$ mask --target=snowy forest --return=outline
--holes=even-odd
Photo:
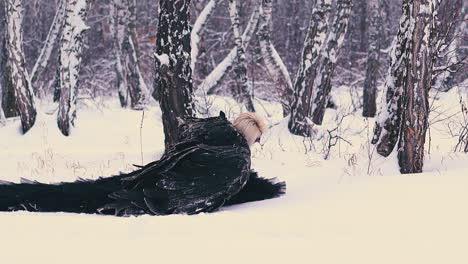
[[[11,228],[0,232],[7,238],[0,245],[14,254],[0,257],[1,263],[27,263],[40,259],[49,259],[48,263],[57,263],[78,248],[88,250],[96,259],[121,263],[132,260],[130,253],[142,249],[141,259],[149,259],[152,253],[149,243],[162,248],[164,260],[175,256],[178,261],[202,260],[204,244],[211,249],[214,260],[227,255],[232,250],[245,250],[246,257],[235,256],[227,262],[278,263],[298,258],[294,263],[420,263],[465,263],[468,259],[462,250],[468,236],[466,205],[468,201],[468,56],[467,2],[460,0],[137,0],[0,0],[0,181],[56,183],[111,176],[157,160],[177,142],[183,120],[218,116],[222,110],[231,122],[242,112],[254,112],[264,120],[268,129],[251,149],[252,168],[263,177],[276,178],[287,183],[286,194],[280,198],[225,207],[218,212],[197,215],[189,218],[182,216],[114,218],[95,215],[12,213],[0,212],[0,221]],[[52,259],[49,245],[37,245],[50,234],[50,247],[56,247],[71,236],[70,244]],[[186,256],[177,254],[179,245],[188,248]],[[104,243],[115,250],[97,250]],[[80,257],[69,263],[83,263],[85,259]],[[32,254],[22,255],[25,247]],[[133,242],[137,247],[125,248]]]

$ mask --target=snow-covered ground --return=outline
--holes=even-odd
[[[352,110],[352,96],[340,94],[334,96],[340,106],[339,110],[328,110],[324,126],[316,131],[323,138],[312,141],[290,135],[278,105],[263,101],[256,104],[257,109],[272,127],[262,140],[262,144],[253,148],[253,166],[262,176],[278,178],[287,182],[287,194],[280,198],[228,207],[214,213],[196,215],[148,216],[121,218],[109,216],[57,213],[0,212],[0,263],[322,263],[468,263],[468,209],[468,154],[452,152],[458,138],[450,135],[447,123],[454,133],[461,118],[458,93],[454,90],[450,93],[437,96],[441,98],[434,103],[436,114],[432,114],[431,143],[430,154],[426,155],[425,172],[417,175],[400,175],[395,154],[385,158],[379,157],[368,142],[372,133],[373,119],[365,120],[358,113],[346,115]],[[19,132],[19,120],[9,120],[5,126],[0,128],[0,180],[19,181],[21,177],[42,182],[72,181],[79,177],[94,178],[131,170],[133,164],[146,163],[159,158],[163,151],[164,142],[160,111],[156,105],[143,112],[121,109],[116,101],[92,102],[80,103],[76,125],[70,137],[63,137],[56,127],[55,116],[43,113],[51,111],[43,108],[33,129],[22,137]],[[232,100],[218,97],[210,98],[211,114],[223,110],[232,120],[240,110]],[[341,125],[331,133],[342,137],[324,161],[327,151],[328,131],[336,127],[336,120],[342,120]]]

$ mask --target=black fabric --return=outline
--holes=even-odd
[[[261,178],[250,170],[250,149],[245,139],[232,125],[221,111],[220,116],[203,119],[191,118],[181,125],[181,132],[178,143],[169,147],[160,160],[148,164],[131,173],[90,181],[79,181],[71,183],[49,184],[33,183],[11,184],[0,183],[0,211],[22,210],[48,212],[58,211],[84,213],[96,213],[122,215],[133,215],[144,214],[163,215],[177,213],[193,214],[213,211],[224,205],[274,198],[284,193],[285,183],[274,183],[270,180]]]

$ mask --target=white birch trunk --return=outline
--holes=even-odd
[[[290,132],[297,135],[307,136],[311,136],[313,131],[312,128],[313,124],[310,118],[313,97],[313,84],[315,77],[322,50],[325,43],[328,31],[328,22],[331,9],[331,0],[320,0],[312,12],[307,33],[302,52],[301,60],[294,85],[294,93],[291,110],[291,116],[288,125]]]
[[[291,99],[293,91],[291,78],[286,66],[276,50],[272,42],[272,23],[271,19],[272,15],[272,0],[262,0],[260,15],[259,28],[257,33],[259,40],[260,49],[264,63],[269,73],[272,77],[277,91],[280,96],[280,99],[283,106],[283,114],[285,115],[289,114],[290,110]]]
[[[111,6],[111,15],[113,20],[114,46],[116,57],[116,66],[117,84],[119,97],[122,107],[129,105],[134,109],[141,109],[149,95],[149,92],[141,73],[140,66],[135,38],[136,34],[135,30],[136,18],[136,4],[135,0],[114,0]]]
[[[70,131],[76,117],[76,107],[79,84],[79,74],[81,63],[84,40],[84,33],[88,28],[85,23],[87,16],[89,6],[87,0],[69,0],[67,5],[62,37],[60,43],[59,58],[59,67],[58,71],[59,77],[58,83],[60,91],[59,108],[57,118],[58,127],[65,136],[70,135]]]
[[[198,59],[199,51],[200,35],[205,26],[207,21],[212,13],[222,0],[210,0],[206,5],[202,11],[197,18],[192,28],[191,37],[191,67],[193,73]]]
[[[51,25],[46,39],[40,53],[32,70],[30,75],[31,79],[31,83],[35,84],[38,79],[42,74],[48,63],[53,50],[53,47],[56,41],[60,34],[60,31],[62,27],[65,16],[65,8],[67,4],[67,0],[60,0],[58,5],[57,10]],[[38,92],[44,89],[42,87],[36,87]]]
[[[7,0],[6,3],[7,46],[8,54],[8,64],[10,83],[13,87],[16,104],[20,115],[23,133],[25,133],[34,125],[36,118],[36,113],[33,90],[25,67],[25,63],[23,47],[22,25],[23,19],[22,13],[23,13],[22,0]]]
[[[222,81],[227,74],[231,69],[235,61],[237,53],[237,49],[235,46],[228,54],[215,68],[203,81],[199,86],[197,95],[210,94],[214,93],[214,92],[218,86]],[[250,44],[250,40],[252,36],[256,31],[259,18],[259,7],[256,7],[253,12],[245,29],[242,36],[242,43],[244,44],[244,48],[247,49],[248,45]]]
[[[331,82],[336,65],[339,53],[344,41],[348,27],[352,4],[352,0],[338,0],[337,13],[335,16],[332,26],[327,38],[326,44],[322,52],[319,69],[315,78],[313,91],[312,118],[313,122],[318,125],[321,125],[323,120],[324,114],[329,100],[329,96],[331,89]]]
[[[381,107],[376,119],[372,143],[377,145],[377,152],[383,156],[388,156],[393,150],[398,140],[399,129],[401,121],[401,98],[405,83],[405,77],[407,74],[407,68],[409,56],[409,42],[407,39],[408,32],[410,31],[410,5],[409,0],[403,0],[403,12],[400,20],[398,32],[393,42],[390,54],[390,65],[387,74],[384,86],[384,90],[385,96],[382,97]]]
[[[431,87],[434,56],[433,38],[435,30],[435,17],[438,0],[413,0],[410,12],[410,26],[411,30],[408,31],[407,40],[410,44],[408,69],[402,105],[402,118],[400,131],[400,137],[398,147],[398,159],[401,173],[418,173],[422,172],[424,161],[424,151],[429,112],[429,98],[428,94]]]
[[[236,82],[237,86],[234,96],[237,100],[245,105],[248,111],[255,112],[251,92],[248,85],[248,80],[246,64],[245,59],[245,51],[239,27],[240,27],[239,22],[240,23],[237,7],[237,0],[229,0],[229,9],[231,24],[233,30],[234,36],[234,43],[236,50],[236,60],[234,68],[237,78]]]

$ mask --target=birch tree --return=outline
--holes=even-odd
[[[403,112],[401,127],[401,135],[399,141],[398,157],[401,173],[418,173],[422,171],[424,160],[424,148],[428,123],[429,110],[428,93],[431,87],[432,76],[434,57],[434,51],[431,45],[433,43],[436,8],[438,4],[438,0],[413,0],[410,21],[412,28],[408,35],[408,40],[410,44],[408,71],[402,106]]]
[[[376,150],[379,154],[386,157],[392,152],[398,140],[399,129],[401,122],[402,109],[401,105],[405,81],[405,77],[407,73],[409,43],[407,36],[410,29],[410,0],[404,0],[402,6],[402,15],[400,19],[398,32],[392,44],[392,48],[390,54],[390,64],[384,85],[385,95],[382,100],[381,108],[376,120],[374,131],[374,136],[371,143],[377,144]]]
[[[367,58],[366,73],[363,90],[363,117],[374,117],[376,113],[376,104],[377,82],[380,64],[379,62],[381,41],[382,37],[381,31],[382,27],[380,0],[369,0],[367,3],[367,8],[369,16],[368,19],[368,34],[367,38],[368,44],[368,53]]]
[[[202,93],[213,94],[226,75],[229,73],[232,68],[236,58],[237,54],[237,47],[235,46],[228,54],[210,73],[202,82],[199,86],[197,90]],[[259,5],[253,11],[245,28],[242,37],[242,42],[244,46],[244,49],[247,49],[251,39],[252,35],[256,32],[259,19]]]
[[[36,118],[36,112],[34,100],[34,96],[29,77],[25,67],[25,63],[23,47],[23,38],[22,25],[23,17],[22,15],[23,11],[22,0],[5,0],[6,28],[7,28],[6,45],[8,53],[7,65],[7,85],[13,87],[16,106],[20,116],[22,129],[23,133],[25,133],[34,125]]]
[[[291,100],[293,91],[291,78],[287,69],[283,61],[276,50],[276,49],[272,42],[272,0],[262,0],[262,3],[260,13],[259,28],[257,32],[261,54],[264,62],[269,73],[272,76],[275,87],[279,92],[280,97],[280,101],[283,107],[283,115],[285,116],[289,114],[290,110]]]
[[[59,128],[63,135],[68,136],[76,118],[76,107],[79,84],[79,73],[81,65],[83,47],[84,43],[85,32],[88,28],[85,23],[90,5],[90,0],[68,0],[66,10],[62,36],[60,41],[58,73],[57,87],[56,90],[60,91],[59,100],[59,107],[57,117],[57,123]]]
[[[208,20],[211,16],[216,7],[220,4],[222,0],[210,0],[203,9],[197,18],[193,26],[191,33],[191,66],[192,72],[195,72],[195,67],[197,62],[200,49],[199,47],[200,43],[201,35],[202,32],[205,27]]]
[[[45,41],[40,53],[34,65],[30,75],[31,81],[35,86],[37,91],[43,91],[42,85],[38,81],[42,75],[47,66],[49,61],[55,44],[57,40],[60,36],[60,30],[62,29],[63,23],[65,16],[65,9],[67,4],[67,0],[60,0],[58,4],[56,12],[48,33]]]
[[[332,87],[331,82],[336,65],[340,49],[342,47],[347,30],[352,4],[352,0],[338,0],[337,7],[337,13],[334,18],[330,32],[327,37],[326,46],[325,46],[321,57],[318,71],[314,81],[314,86],[313,90],[315,95],[313,98],[312,115],[312,119],[315,124],[321,125],[322,123],[327,104],[329,100],[329,95]]]
[[[319,61],[321,51],[325,42],[328,30],[328,20],[331,9],[331,0],[320,0],[312,12],[305,41],[302,52],[301,60],[294,84],[294,94],[291,109],[291,116],[288,125],[290,132],[297,135],[307,136],[311,136],[312,132],[312,122],[309,118],[311,113],[313,94],[313,83],[316,75],[316,71]]]
[[[136,25],[136,4],[135,0],[114,0],[111,6],[113,23],[114,39],[114,43],[116,58],[116,70],[118,91],[120,102],[122,107],[126,107],[130,101],[131,108],[136,109],[140,109],[149,93],[141,73],[138,52],[136,43],[137,43],[135,27]]]
[[[237,1],[233,0],[229,0],[229,11],[232,28],[234,35],[234,43],[236,50],[236,60],[234,68],[235,73],[237,78],[236,83],[237,85],[234,96],[240,103],[244,104],[247,110],[251,112],[255,112],[252,96],[251,92],[249,88],[248,83],[247,69],[245,59],[245,51],[241,36],[239,27],[240,22],[237,7]]]
[[[424,147],[428,122],[429,109],[428,98],[428,93],[431,87],[433,65],[434,47],[430,44],[434,42],[436,8],[438,4],[438,0],[404,0],[402,22],[397,37],[392,53],[392,62],[390,70],[394,68],[398,69],[396,77],[392,71],[387,79],[389,90],[394,90],[397,86],[399,90],[392,93],[397,94],[398,100],[394,101],[387,90],[386,102],[382,111],[387,118],[378,119],[374,141],[378,143],[377,150],[381,155],[389,155],[398,139],[398,159],[401,173],[415,173],[422,172],[424,157]],[[395,62],[400,62],[399,67],[395,67]],[[399,121],[389,120],[389,116]],[[398,49],[402,54],[395,53]],[[402,59],[396,60],[397,56]]]
[[[156,73],[155,84],[155,90],[158,90],[165,136],[165,144],[167,148],[176,142],[179,134],[178,127],[181,121],[194,115],[194,106],[192,98],[192,73],[190,65],[190,55],[191,51],[190,42],[190,0],[160,0],[160,8],[159,21],[155,54],[155,69]]]

